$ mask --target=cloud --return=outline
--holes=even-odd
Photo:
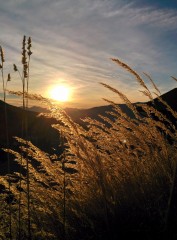
[[[133,26],[137,26],[146,24],[155,27],[159,27],[167,29],[177,29],[177,24],[176,26],[177,18],[177,10],[169,9],[158,9],[154,7],[150,6],[150,7],[145,6],[143,7],[138,7],[133,3],[129,3],[127,4],[122,6],[117,9],[113,9],[107,12],[102,13],[106,18],[110,18],[114,17],[122,19],[122,21],[125,21],[125,25],[127,24]]]
[[[33,42],[32,52],[33,50],[30,72],[31,77],[30,82],[30,86],[33,91],[45,93],[49,85],[53,85],[57,82],[65,82],[73,88],[77,97],[83,102],[91,102],[100,103],[100,99],[102,94],[106,97],[107,91],[102,89],[98,83],[102,81],[119,88],[126,89],[128,95],[136,95],[137,84],[130,75],[111,62],[110,57],[117,57],[126,62],[133,67],[140,73],[144,71],[153,75],[161,83],[165,86],[164,89],[168,89],[173,86],[165,82],[168,75],[173,70],[173,75],[177,74],[175,66],[177,62],[175,59],[177,52],[174,47],[176,43],[174,34],[176,31],[177,13],[175,9],[160,8],[150,5],[141,7],[134,2],[126,3],[122,0],[56,0],[33,0],[29,1],[21,0],[7,0],[2,3],[0,9],[0,28],[1,30],[0,43],[6,50],[7,65],[15,63],[20,66],[21,56],[20,57],[22,39],[24,34],[32,37]],[[20,83],[17,76],[13,75],[14,79],[11,84],[11,88],[20,88]],[[7,68],[7,73],[12,68]]]

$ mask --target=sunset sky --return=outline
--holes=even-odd
[[[134,1],[124,0],[12,0],[1,1],[0,8],[0,44],[4,49],[6,61],[5,66],[6,73],[11,72],[12,80],[9,85],[9,89],[14,90],[21,90],[21,82],[17,74],[13,72],[12,64],[15,63],[20,69],[21,55],[21,43],[24,35],[32,37],[32,57],[30,71],[30,92],[37,93],[47,96],[49,89],[57,85],[64,85],[70,88],[71,95],[69,101],[64,104],[70,107],[88,107],[104,105],[103,97],[120,102],[119,98],[100,85],[99,82],[107,83],[125,93],[133,102],[146,100],[138,90],[142,90],[133,77],[110,60],[110,58],[118,58],[128,64],[141,74],[145,72],[151,76],[159,87],[162,93],[168,91],[177,86],[170,76],[177,76],[177,0],[136,0]]]

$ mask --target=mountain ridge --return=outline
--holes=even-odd
[[[108,115],[105,113],[113,110],[113,106],[111,105],[105,105],[103,106],[98,106],[90,108],[86,108],[82,109],[78,108],[64,108],[64,109],[69,116],[75,121],[81,124],[82,122],[81,118],[82,119],[86,117],[90,117],[98,120],[102,119],[98,116],[101,115]],[[177,100],[176,102],[177,96],[177,88],[175,88],[161,95],[162,100],[166,102],[173,110],[177,112]],[[117,104],[122,110],[125,113],[130,117],[133,118],[134,116],[133,112],[130,110],[126,104]],[[164,108],[163,104],[159,102],[158,97],[155,97],[153,103],[160,111],[161,109],[163,110]],[[48,112],[48,110],[40,107],[34,106],[30,109],[29,108],[30,112],[32,110],[38,112],[45,111],[43,112]],[[133,103],[134,105],[143,104],[152,104],[152,101],[148,101],[146,102],[137,102]],[[176,100],[175,98],[176,96]]]
[[[60,153],[59,145],[60,141],[59,135],[57,131],[50,126],[57,121],[50,119],[42,117],[37,117],[39,112],[30,111],[26,111],[26,115],[28,120],[28,140],[31,140],[33,144],[40,148],[40,149],[49,153],[54,153],[52,149],[55,148]],[[1,148],[6,148],[6,135],[5,130],[6,126],[5,121],[5,116],[4,112],[6,107],[8,124],[9,144],[9,148],[17,148],[16,143],[17,144],[14,140],[13,136],[23,137],[22,130],[22,120],[24,112],[22,108],[10,105],[0,100],[0,112],[1,110],[0,119],[0,174],[3,174],[3,169],[7,169],[7,163],[5,155]],[[93,118],[97,120],[102,120],[98,115],[108,116],[105,113],[113,110],[113,106],[109,105],[95,107],[87,109],[83,109],[71,108],[65,109],[67,114],[76,122],[83,125],[83,121],[81,119],[88,117]],[[177,105],[176,100],[177,92],[177,88],[175,88],[170,91],[160,96],[174,111],[177,111]],[[165,111],[163,104],[159,102],[158,98],[155,98],[153,102],[146,102],[146,104],[155,104],[155,106],[171,118],[171,115]],[[119,104],[119,107],[130,117],[134,117],[132,111],[124,104]],[[172,118],[175,124],[177,120]],[[12,169],[15,169],[14,165]]]

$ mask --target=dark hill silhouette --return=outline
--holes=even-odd
[[[88,117],[98,120],[103,120],[98,116],[100,115],[105,116],[109,116],[109,118],[111,118],[111,114],[110,116],[107,112],[109,112],[113,111],[113,106],[111,105],[106,105],[108,106],[103,106],[95,107],[87,109],[78,109],[66,108],[65,110],[68,115],[75,121],[81,124],[84,123],[80,120]],[[119,104],[119,107],[123,110],[121,111],[125,112],[128,116],[133,118],[134,116],[133,112],[124,104]]]
[[[51,119],[47,119],[43,117],[37,117],[38,113],[30,111],[26,111],[26,116],[28,123],[28,140],[32,140],[36,145],[40,147],[44,150],[47,148],[48,151],[51,145],[51,144],[55,142],[54,140],[57,136],[57,134],[55,130],[51,127],[51,124],[55,121]],[[22,137],[22,120],[24,113],[23,114],[23,109],[7,104],[6,103],[7,115],[7,119],[8,129],[10,141],[11,142],[13,141],[12,138],[14,136]],[[0,112],[1,110],[0,119],[0,142],[1,146],[6,144],[5,143],[5,121],[4,106],[4,102],[0,101]],[[50,146],[47,145],[49,144]]]
[[[102,120],[99,116],[99,115],[112,117],[106,112],[110,112],[113,111],[113,106],[111,105],[104,105],[106,106],[102,106],[85,109],[73,108],[66,108],[64,109],[67,114],[72,118],[72,120],[82,125],[83,125],[83,121],[81,119],[88,117],[98,120],[102,121]],[[119,104],[119,106],[122,110],[124,112],[130,117],[133,118],[134,116],[133,112],[128,108],[126,104]],[[47,109],[35,106],[34,106],[29,109],[31,112],[31,110],[37,112],[48,112],[48,110]]]
[[[43,112],[47,113],[50,111],[45,108],[37,106],[33,106],[28,109],[30,111],[39,113]]]
[[[177,111],[177,88],[175,88],[166,93],[161,95],[162,100],[166,102],[174,111]],[[154,101],[155,106],[159,109],[160,109],[164,110],[165,108],[163,104],[159,102],[158,98],[155,98]],[[151,104],[150,100],[148,103]]]
[[[39,112],[46,112],[46,109],[35,106],[31,108],[26,112],[28,121],[28,139],[32,141],[36,146],[47,152],[52,152],[52,148],[58,149],[59,141],[59,137],[58,132],[51,127],[51,124],[54,123],[54,119],[47,119],[43,117],[37,117]],[[17,136],[22,137],[22,127],[23,109],[21,108],[6,104],[8,120],[8,128],[10,143],[10,147],[15,148],[16,146],[14,141],[13,136]],[[100,120],[99,115],[107,116],[107,112],[114,110],[112,105],[105,106],[95,107],[87,109],[67,108],[65,109],[68,115],[75,121],[80,124],[84,123],[80,120],[86,117],[90,117],[94,119]],[[3,152],[1,148],[6,147],[5,122],[4,107],[4,102],[0,101],[0,153],[0,163],[5,162],[5,157]],[[177,88],[176,88],[160,96],[173,110],[177,111],[177,105],[176,100],[177,92]],[[176,120],[166,110],[162,103],[159,102],[157,98],[155,98],[154,103],[150,102],[150,101],[144,104],[155,104],[156,108],[166,114],[176,125]],[[128,116],[133,118],[135,116],[130,109],[124,104],[119,104],[119,106]],[[36,111],[30,111],[34,109]],[[142,110],[139,108],[140,112]],[[1,175],[1,169],[0,172]]]
[[[38,113],[30,111],[26,111],[26,115],[28,120],[28,130],[27,128],[28,135],[27,139],[32,141],[33,145],[34,144],[41,149],[47,152],[52,152],[52,148],[57,148],[59,143],[59,136],[56,130],[51,127],[51,124],[55,122],[54,121],[53,119],[47,119],[43,117],[37,117]],[[6,103],[7,117],[7,123],[9,139],[9,147],[13,149],[17,149],[17,143],[14,139],[13,137],[15,136],[22,137],[24,136],[22,132],[22,120],[24,113],[23,109],[7,104]],[[5,113],[4,109],[5,105],[4,102],[0,101],[0,113],[1,111],[0,118],[0,174],[3,174],[7,164],[7,159],[6,155],[2,150],[2,148],[6,148],[7,147],[6,140],[6,134]],[[14,163],[12,167],[13,171],[18,166]]]
[[[167,103],[172,110],[177,112],[177,88],[175,88],[166,93],[161,95],[160,97],[163,101]],[[176,127],[177,125],[177,121],[175,117],[168,111],[166,106],[157,98],[155,98],[153,102],[151,101],[150,100],[147,104],[151,106],[151,105],[155,106],[155,108],[163,113]]]
[[[53,120],[41,118],[35,118],[39,112],[48,112],[48,110],[37,106],[32,106],[34,107],[29,108],[28,116],[29,120],[29,130],[31,138],[35,138],[36,135],[37,137],[36,143],[43,139],[50,138],[49,132],[47,132],[51,130],[50,124],[54,121]],[[65,108],[66,113],[75,121],[81,124],[84,123],[80,120],[86,117],[90,117],[94,119],[100,120],[99,114],[105,116],[108,112],[113,110],[113,105],[107,105],[85,109],[73,108]],[[21,131],[22,108],[17,107],[7,104],[8,115],[8,119],[9,123],[8,125],[9,131],[11,136],[19,135]],[[175,111],[177,111],[177,88],[175,88],[166,93],[161,95],[161,98]],[[150,101],[142,104],[147,104],[155,106],[159,110],[166,113],[166,108],[156,97],[153,102]],[[0,108],[1,112],[0,121],[1,122],[0,129],[0,141],[2,137],[4,126],[3,127],[4,117],[4,103],[0,100]],[[121,109],[130,117],[133,119],[134,115],[130,109],[124,104],[118,104]]]
[[[107,106],[102,106],[85,109],[73,108],[65,108],[66,113],[75,121],[78,123],[82,124],[84,123],[80,120],[83,119],[86,117],[90,117],[94,119],[101,120],[99,116],[99,115],[103,115],[104,116],[108,114],[105,112],[109,112],[113,110],[113,106],[111,105],[105,105]],[[174,111],[177,111],[177,88],[175,88],[170,91],[160,96]],[[128,108],[126,104],[118,104],[119,106],[125,114],[126,113],[129,117],[133,118],[134,116],[133,112]],[[166,111],[166,109],[163,104],[159,102],[158,98],[154,98],[154,103],[157,109],[165,113]],[[37,112],[48,112],[48,110],[40,107],[34,106],[28,110],[31,110]],[[147,104],[152,105],[152,102],[150,101],[143,104]],[[140,107],[139,110],[141,111]],[[137,104],[136,102],[135,105]]]

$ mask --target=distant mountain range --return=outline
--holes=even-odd
[[[53,119],[47,119],[43,117],[37,117],[39,112],[46,112],[46,109],[35,106],[29,109],[31,111],[27,111],[28,127],[28,139],[30,140],[37,146],[43,150],[51,153],[53,148],[58,148],[59,142],[59,135],[56,130],[51,127],[51,124],[56,121]],[[23,137],[22,130],[22,120],[24,112],[22,108],[6,104],[7,116],[8,123],[7,123],[10,142],[10,147],[16,147],[16,144],[13,138],[15,136]],[[103,106],[86,109],[68,108],[64,109],[67,113],[72,119],[78,123],[82,124],[84,123],[80,120],[86,117],[91,117],[91,118],[100,120],[99,115],[107,116],[107,112],[114,110],[111,105],[106,105],[108,106]],[[5,155],[1,148],[6,147],[5,116],[4,112],[5,106],[4,102],[0,101],[0,154],[0,174],[2,174],[3,165],[6,164],[6,160]],[[176,88],[160,96],[173,110],[177,111],[177,88]],[[171,117],[166,111],[163,105],[156,98],[153,103],[156,107],[158,109],[163,112],[168,116]],[[130,117],[134,117],[134,115],[130,109],[124,104],[119,104],[119,107]],[[145,104],[153,104],[150,101]],[[172,119],[174,120],[176,125],[176,119]]]
[[[55,121],[51,119],[47,119],[43,117],[37,117],[39,112],[49,112],[47,109],[36,106],[32,106],[34,107],[29,108],[27,112],[28,126],[28,132],[31,138],[35,140],[35,144],[42,140],[43,144],[42,143],[39,144],[40,146],[45,145],[50,141],[52,142],[53,137],[57,136],[54,134],[55,130],[51,128],[51,124]],[[76,122],[81,123],[81,119],[83,119],[86,117],[90,117],[94,119],[100,119],[99,116],[100,115],[106,116],[108,112],[113,110],[113,105],[105,105],[107,106],[102,106],[85,109],[73,108],[66,108],[65,110],[68,115]],[[13,106],[9,104],[6,104],[7,113],[8,117],[8,129],[10,137],[15,136],[21,136],[22,122],[23,111],[22,108]],[[173,110],[177,111],[177,88],[175,88],[170,91],[160,96]],[[0,112],[1,110],[0,119],[0,143],[2,146],[5,141],[4,129],[5,127],[4,106],[4,102],[0,101]],[[119,106],[129,117],[133,118],[134,114],[132,112],[125,104],[119,104]],[[161,111],[165,110],[163,104],[159,102],[156,97],[153,104],[157,107],[156,108],[161,110]],[[150,101],[145,104],[152,104],[152,102]]]
[[[85,118],[86,117],[91,117],[91,118],[100,120],[99,115],[103,115],[104,116],[108,114],[106,112],[112,111],[113,110],[113,106],[111,105],[105,105],[107,106],[102,106],[85,109],[73,108],[65,108],[66,113],[75,121],[79,123],[82,123],[81,119]],[[177,111],[177,88],[175,88],[170,91],[162,95],[161,96],[162,100],[166,102],[174,111]],[[132,118],[134,117],[134,115],[130,109],[128,108],[126,104],[118,104],[122,111]],[[155,98],[153,102],[154,106],[156,106],[156,108],[162,111],[164,110],[165,112],[165,109],[162,103],[159,102],[158,98]],[[29,109],[30,111],[39,112],[48,112],[48,110],[47,109],[35,106],[34,106]],[[149,105],[150,105],[153,103],[150,101],[148,102],[145,103]],[[138,103],[134,103],[135,105]]]

